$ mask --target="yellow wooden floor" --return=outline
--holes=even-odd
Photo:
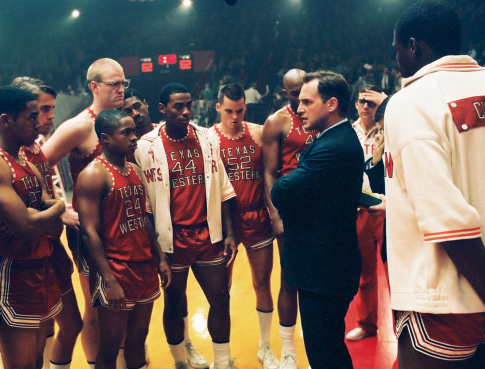
[[[231,347],[232,353],[235,358],[234,367],[242,369],[261,369],[262,365],[258,361],[257,355],[259,336],[259,331],[255,305],[255,296],[251,281],[251,274],[244,247],[240,246],[238,255],[234,266],[233,283],[231,294]],[[188,282],[188,296],[190,327],[192,340],[199,351],[210,363],[213,357],[211,341],[207,328],[206,322],[208,311],[208,305],[201,289],[191,273]],[[148,346],[150,358],[149,369],[167,369],[173,367],[173,361],[168,348],[162,326],[163,298],[159,298],[155,303],[148,338]],[[308,368],[308,363],[305,353],[300,321],[298,320],[295,338],[295,343],[299,361],[298,368]],[[278,314],[275,308],[271,336],[271,344],[276,356],[279,357],[281,348],[281,341],[278,330]],[[279,258],[275,241],[275,255],[272,279],[272,290],[275,307],[279,288],[279,277],[280,271]],[[79,337],[73,355],[71,369],[85,369],[87,366]],[[73,276],[74,288],[78,299],[78,303],[82,314],[84,307],[84,301],[77,272]]]

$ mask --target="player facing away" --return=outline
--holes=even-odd
[[[127,368],[146,368],[144,345],[148,331],[154,300],[160,296],[160,274],[162,289],[170,284],[171,273],[166,260],[146,215],[146,191],[141,178],[141,174],[137,166],[126,161],[126,155],[134,152],[137,146],[134,120],[124,112],[117,110],[105,110],[98,115],[95,122],[95,130],[103,149],[103,153],[92,161],[78,176],[78,195],[82,237],[89,253],[91,263],[90,274],[90,284],[92,296],[92,304],[97,307],[100,327],[100,345],[96,360],[95,368],[115,369],[119,348],[125,334],[125,359]]]
[[[124,91],[129,85],[129,80],[126,80],[121,65],[114,60],[107,58],[101,58],[91,64],[87,71],[88,85],[93,95],[93,103],[75,117],[61,124],[56,130],[50,139],[43,145],[43,151],[51,166],[55,165],[64,157],[68,155],[73,183],[73,196],[72,201],[73,209],[78,212],[76,184],[79,173],[96,157],[100,155],[102,150],[94,129],[94,121],[98,113],[107,109],[116,109],[123,105]],[[83,318],[83,329],[81,333],[81,339],[86,358],[92,369],[99,345],[99,337],[97,317],[97,310],[91,306],[87,266],[82,257],[79,233],[67,227],[66,232],[68,243],[78,268],[79,275],[85,301],[85,306]]]
[[[78,336],[82,328],[82,321],[72,283],[73,264],[59,238],[50,237],[53,250],[49,259],[54,268],[61,292],[63,309],[54,318],[48,321],[48,327],[46,343],[44,351],[44,368],[59,369],[66,369],[70,367],[74,347]],[[39,132],[44,138],[48,136],[55,116],[54,111],[57,93],[54,89],[41,80],[29,77],[16,77],[11,85],[33,93],[39,105],[39,114],[38,119],[41,124]],[[53,173],[37,140],[32,146],[21,146],[21,154],[39,170],[44,182],[44,189],[53,200],[57,197],[52,179]],[[78,229],[79,223],[78,214],[71,209],[67,209],[61,216],[63,224],[74,229]],[[60,328],[54,341],[54,320]]]
[[[49,260],[52,250],[49,237],[60,237],[63,228],[60,216],[65,210],[64,202],[52,199],[43,191],[42,177],[34,165],[26,161],[19,151],[21,146],[32,146],[39,134],[40,123],[38,119],[39,109],[35,96],[29,92],[12,86],[0,87],[0,212],[2,221],[0,228],[0,341],[2,359],[5,369],[30,368],[41,369],[43,362],[43,352],[46,339],[47,321],[59,312],[62,306],[60,291],[53,268]]]
[[[209,135],[214,135],[219,144],[220,155],[237,196],[231,200],[232,220],[237,243],[242,243],[246,249],[252,273],[253,285],[256,295],[256,307],[260,329],[260,337],[258,357],[265,369],[277,369],[280,365],[270,347],[270,335],[273,310],[273,301],[271,293],[270,281],[273,264],[273,242],[274,238],[267,208],[264,201],[263,160],[261,145],[262,125],[243,121],[246,109],[244,89],[238,84],[228,84],[221,88],[216,107],[221,116],[221,122],[215,125],[209,129]]]
[[[188,369],[184,341],[184,304],[189,268],[193,272],[209,303],[208,328],[213,343],[214,361],[211,367],[218,369],[233,369],[229,343],[230,331],[228,276],[226,265],[230,265],[234,259],[237,246],[233,236],[229,200],[235,193],[224,168],[218,148],[207,138],[205,131],[190,123],[192,104],[191,96],[186,87],[177,83],[171,83],[161,88],[159,109],[165,116],[165,122],[139,140],[135,158],[141,167],[154,218],[155,228],[160,243],[170,262],[172,270],[172,283],[164,292],[164,329],[177,369]]]
[[[265,193],[273,228],[273,232],[276,238],[280,255],[283,249],[283,224],[277,210],[272,204],[270,196],[271,189],[278,178],[287,174],[296,168],[301,154],[313,140],[317,132],[303,129],[303,123],[297,111],[300,102],[298,97],[303,84],[304,71],[297,69],[291,69],[284,76],[283,80],[284,88],[282,92],[287,97],[289,104],[269,116],[263,127],[262,141],[263,145]],[[280,333],[282,340],[282,348],[280,364],[280,369],[296,369],[297,361],[294,343],[294,338],[298,308],[297,297],[297,290],[284,281],[282,269],[281,276],[281,282],[278,300],[278,312],[280,323]]]
[[[140,138],[145,134],[149,132],[159,125],[151,122],[147,102],[139,91],[135,89],[125,89],[124,100],[121,110],[125,111],[128,115],[132,117],[135,123],[135,134]],[[184,338],[186,357],[189,365],[194,368],[206,368],[209,366],[208,362],[198,351],[192,342],[190,335],[190,326],[188,317],[187,300],[183,301],[184,309],[183,317],[184,321]],[[127,155],[127,160],[135,163],[134,155]]]

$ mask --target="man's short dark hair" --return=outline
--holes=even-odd
[[[306,73],[303,78],[304,83],[307,83],[315,79],[319,79],[318,87],[318,91],[323,101],[326,101],[334,96],[338,102],[338,113],[340,117],[347,117],[350,103],[350,95],[351,95],[349,86],[345,79],[341,74],[330,71],[320,71],[322,70],[315,72]]]
[[[224,97],[225,96],[230,100],[235,101],[239,101],[243,97],[245,102],[245,93],[243,87],[239,84],[233,83],[235,84],[228,84],[223,86],[220,90],[218,94],[218,103],[222,105]]]
[[[10,85],[31,92],[37,99],[41,94],[46,93],[56,98],[58,93],[50,86],[43,81],[39,79],[30,77],[22,76],[24,77],[18,77],[14,79]]]
[[[166,85],[165,85],[162,89],[159,96],[159,102],[164,105],[166,106],[170,100],[170,96],[173,94],[182,93],[189,93],[188,89],[183,85],[179,83],[170,83]]]
[[[0,114],[7,114],[11,116],[15,121],[19,114],[26,109],[26,106],[28,102],[36,100],[36,97],[30,92],[20,88],[11,86],[2,86],[0,89]]]
[[[95,131],[97,135],[98,139],[101,139],[101,134],[105,133],[111,136],[113,135],[115,130],[121,125],[120,120],[124,118],[130,116],[126,112],[119,110],[110,109],[102,111],[98,114],[95,120]]]
[[[374,85],[366,84],[368,85],[361,86],[358,91],[358,94],[362,93],[366,92],[366,90],[369,90],[374,91],[380,93],[382,93],[383,92],[381,88],[379,86],[375,85]],[[357,94],[357,99],[358,97],[358,95]]]
[[[385,115],[385,111],[389,100],[390,100],[390,97],[387,97],[381,104],[377,109],[375,114],[374,117],[374,121],[377,122],[383,119]]]
[[[138,98],[141,102],[145,101],[145,100],[143,96],[138,90],[134,89],[125,89],[124,94],[124,100],[134,97]]]
[[[448,3],[440,0],[421,0],[413,5],[405,11],[395,24],[395,36],[397,41],[404,47],[408,44],[409,39],[412,37],[419,41],[425,41],[438,58],[447,55],[459,55],[461,52],[461,24],[457,13]]]

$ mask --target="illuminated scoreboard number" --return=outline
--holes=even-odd
[[[159,55],[158,57],[158,61],[159,65],[170,65],[177,64],[177,55],[175,54],[168,54],[166,55]]]
[[[192,59],[190,54],[186,54],[182,55],[179,55],[179,66],[180,70],[191,70],[192,68]]]
[[[140,58],[140,62],[141,72],[144,73],[149,73],[153,72],[153,63],[151,58]]]

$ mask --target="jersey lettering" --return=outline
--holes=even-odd
[[[385,173],[385,177],[389,178],[393,178],[393,162],[392,157],[390,153],[386,152],[385,154],[384,152],[384,157]]]

